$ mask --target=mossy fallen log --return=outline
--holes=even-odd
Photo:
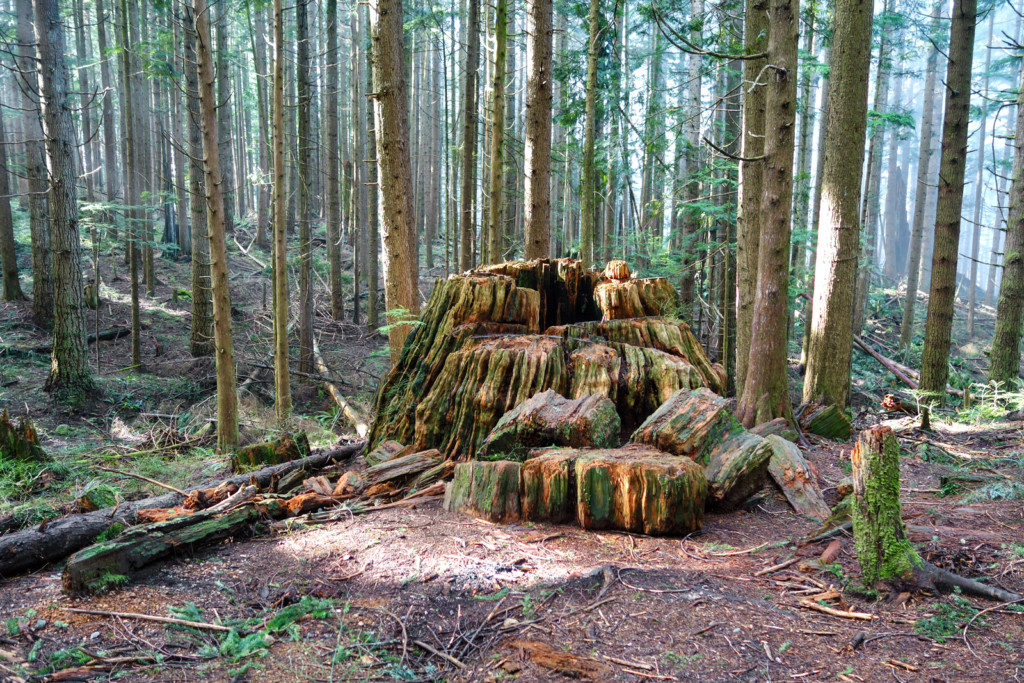
[[[771,445],[772,451],[768,469],[769,475],[782,490],[787,500],[798,513],[821,520],[827,520],[831,515],[831,511],[823,499],[814,471],[801,454],[798,447],[793,443],[773,434],[764,439]]]
[[[96,593],[125,583],[135,574],[149,565],[176,555],[191,553],[196,549],[244,532],[257,518],[258,512],[255,504],[247,504],[221,514],[210,514],[202,512],[174,517],[165,521],[139,526],[125,532],[115,539],[93,545],[78,552],[69,558],[62,575],[63,590],[69,593]]]
[[[576,515],[576,496],[575,463],[580,452],[572,449],[551,449],[529,458],[521,465],[521,502],[522,518],[527,521],[558,523],[564,523],[573,520]]]
[[[725,439],[710,450],[708,465],[704,468],[709,488],[707,502],[708,509],[718,512],[725,512],[734,510],[741,506],[765,484],[768,467],[773,450],[770,443],[765,439],[748,432],[740,432]]]
[[[444,509],[451,512],[465,512],[494,522],[505,523],[518,522],[521,518],[520,491],[520,463],[513,461],[472,461],[457,464],[454,470],[453,478],[446,488],[444,500]]]
[[[802,429],[806,432],[834,440],[848,440],[852,433],[852,424],[850,419],[842,409],[835,405],[826,405],[812,404],[801,405],[796,412],[797,421]]]
[[[632,435],[631,442],[646,444],[665,452],[687,457],[701,464],[707,464],[710,451],[731,434],[738,433],[743,429],[729,409],[726,400],[706,388],[690,391],[681,389],[661,405]]]
[[[607,448],[619,445],[621,423],[614,404],[604,395],[590,394],[570,400],[550,389],[535,395],[503,415],[478,450],[478,457],[485,459],[501,459],[524,460],[528,451],[533,448],[547,446],[588,447]]]
[[[581,451],[575,463],[577,494],[577,520],[584,529],[617,529],[655,535],[681,534],[699,530],[702,521],[708,485],[702,468],[690,459],[665,454],[643,446],[632,444],[620,449],[611,450]]]
[[[294,435],[286,434],[272,440],[239,448],[232,457],[232,472],[244,472],[270,465],[276,465],[310,456],[310,449],[305,432],[300,432]]]
[[[381,386],[376,399],[376,418],[369,435],[372,448],[389,439],[418,450],[437,447],[446,458],[472,458],[502,415],[537,393],[550,389],[573,400],[589,394],[600,394],[613,401],[626,429],[632,429],[678,389],[706,387],[721,391],[725,379],[720,367],[712,364],[685,323],[668,317],[602,321],[593,293],[601,274],[583,269],[576,260],[545,260],[490,265],[437,283],[419,323],[408,337],[399,360]]]

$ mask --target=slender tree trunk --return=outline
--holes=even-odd
[[[397,363],[410,327],[400,323],[409,315],[416,315],[420,309],[412,258],[415,232],[412,222],[412,182],[410,169],[409,138],[402,24],[402,0],[373,0],[370,15],[370,29],[373,60],[374,105],[380,204],[379,211],[383,232],[386,307],[388,312],[389,338],[392,362]],[[405,315],[399,313],[400,308],[405,310]]]
[[[97,41],[100,57],[100,66],[102,111],[104,174],[106,201],[115,204],[121,196],[120,175],[117,170],[117,132],[115,127],[113,95],[114,81],[110,67],[106,28],[108,20],[102,0],[96,0]],[[110,237],[116,242],[117,232],[114,222],[114,213],[111,211],[106,214],[107,220],[110,224]]]
[[[340,248],[341,240],[341,205],[339,171],[339,161],[338,116],[337,109],[339,85],[338,72],[338,37],[337,0],[326,0],[326,28],[327,48],[326,85],[324,95],[324,112],[327,171],[326,183],[327,203],[327,219],[326,224],[327,246],[330,266],[331,312],[333,320],[342,320],[344,315],[344,298],[342,289]]]
[[[255,10],[254,25],[252,39],[253,59],[255,72],[258,122],[258,155],[260,170],[260,181],[257,187],[257,245],[264,250],[268,247],[267,227],[270,201],[270,189],[268,181],[271,175],[270,162],[271,153],[268,132],[270,128],[267,111],[266,83],[267,79],[265,10],[260,8]],[[246,5],[248,13],[250,5]]]
[[[238,444],[237,400],[231,324],[231,309],[228,279],[228,268],[225,241],[224,206],[220,168],[220,151],[218,142],[217,103],[209,19],[205,0],[195,0],[195,23],[197,63],[201,109],[204,161],[205,193],[213,300],[217,382],[217,423],[218,447],[221,452],[233,450]]]
[[[830,62],[824,145],[819,153],[824,160],[821,178],[821,203],[815,262],[812,315],[807,363],[803,389],[803,400],[844,407],[849,393],[853,314],[860,231],[859,213],[863,152],[866,134],[868,86],[873,9],[873,0],[841,0],[835,5],[834,26]]]
[[[460,270],[465,271],[473,267],[475,260],[473,241],[475,227],[473,217],[473,201],[476,191],[477,103],[477,75],[479,58],[480,26],[480,0],[468,0],[468,17],[464,34],[467,47],[467,54],[463,78],[462,95],[463,99],[461,117],[463,122],[462,143],[462,170],[460,200],[460,233],[459,264]]]
[[[425,210],[425,265],[429,272],[435,265],[434,244],[437,237],[441,192],[441,172],[440,129],[443,124],[441,117],[441,106],[440,83],[441,69],[439,65],[441,54],[434,47],[429,72],[430,83],[429,90],[430,131],[429,136],[429,189]]]
[[[379,219],[380,188],[379,183],[379,161],[375,158],[378,150],[375,106],[369,106],[364,113],[368,123],[367,128],[365,161],[367,200],[366,214],[368,227],[367,236],[367,268],[368,296],[367,325],[371,331],[377,331],[379,322],[379,285],[381,242]],[[369,6],[361,18],[366,25],[360,32],[371,43],[362,55],[366,58],[366,68],[363,73],[367,92],[374,92],[373,75],[372,38],[370,34],[368,14]],[[415,283],[417,274],[410,266],[408,273]],[[406,154],[408,154],[408,138],[406,137]],[[405,125],[406,134],[409,128]],[[414,283],[412,290],[417,289]]]
[[[299,369],[303,372],[312,372],[314,368],[313,347],[311,273],[311,211],[310,202],[313,178],[310,160],[311,127],[310,118],[311,101],[309,36],[306,0],[299,0],[296,9],[296,37],[297,49],[296,70],[297,166],[298,187],[299,269]]]
[[[141,365],[139,281],[139,265],[141,258],[138,246],[140,229],[144,215],[140,207],[140,184],[141,168],[137,130],[138,121],[135,112],[135,80],[133,76],[134,62],[130,46],[128,0],[121,0],[120,7],[121,76],[123,93],[122,106],[122,126],[124,141],[124,153],[126,202],[129,208],[126,212],[127,226],[126,239],[130,273],[131,305],[131,364],[136,367]]]
[[[508,16],[508,0],[497,0],[494,24],[495,46],[492,67],[492,109],[490,141],[491,145],[488,187],[488,212],[487,229],[488,251],[490,263],[499,263],[502,259],[502,216],[504,181],[503,171],[504,167],[505,108],[506,98],[505,90],[507,51]]]
[[[907,286],[900,332],[899,348],[908,349],[913,333],[914,317],[917,294],[919,288],[924,227],[925,227],[925,210],[929,194],[929,174],[935,149],[932,142],[933,134],[936,90],[935,85],[939,51],[934,46],[929,48],[925,69],[926,73],[925,77],[919,145],[917,176],[907,270]],[[935,40],[940,26],[940,2],[933,7],[930,34]]]
[[[949,369],[948,364],[951,336],[967,145],[972,62],[977,13],[977,0],[954,0],[950,35],[949,62],[946,79],[947,92],[943,130],[943,139],[930,290],[921,373],[920,389],[932,399],[940,402],[944,399]]]
[[[579,257],[584,268],[589,268],[594,260],[594,238],[596,211],[595,201],[596,196],[595,141],[596,134],[598,57],[600,45],[600,0],[590,0],[588,18],[588,40],[586,81],[583,161],[580,187],[581,199],[581,221],[579,251]]]
[[[525,243],[525,259],[548,258],[550,246],[550,176],[551,166],[553,5],[552,0],[527,0],[527,88],[526,97],[524,219]]]
[[[797,73],[797,56],[799,1],[795,0],[771,0],[768,34],[768,54],[772,65],[766,90],[764,193],[761,209],[763,218],[758,257],[758,278],[751,329],[751,341],[744,388],[737,407],[737,416],[745,426],[753,426],[792,413],[788,395],[786,330],[787,324],[788,289]]]
[[[239,185],[235,176],[232,158],[232,96],[228,57],[228,18],[227,14],[228,4],[227,0],[215,0],[216,14],[216,48],[215,57],[216,61],[218,137],[220,148],[221,169],[225,185],[223,189],[224,205],[224,226],[226,233],[232,233],[234,229],[236,190]]]
[[[175,178],[175,191],[177,198],[177,217],[181,257],[191,259],[192,245],[192,232],[189,217],[189,196],[185,178],[186,155],[181,148],[186,144],[182,124],[183,117],[188,116],[187,112],[183,115],[179,87],[172,85],[169,89],[169,95],[172,102],[172,110],[170,114],[172,118],[173,139],[176,143],[174,152]],[[182,74],[193,65],[185,61],[183,53],[178,53],[178,45],[183,45],[181,21],[183,14],[180,10],[179,0],[174,0],[172,22],[176,67]]]
[[[695,241],[699,232],[701,212],[695,208],[699,204],[701,184],[700,144],[700,125],[702,72],[703,66],[701,54],[692,53],[687,56],[688,66],[688,103],[684,110],[687,121],[684,127],[686,175],[684,189],[684,204],[681,217],[683,261],[684,272],[681,289],[681,300],[686,316],[693,316],[696,248]],[[692,9],[690,41],[697,46],[703,46],[702,23],[704,19],[704,0],[694,0],[691,4]]]
[[[34,0],[36,45],[39,62],[38,83],[46,143],[47,165],[50,181],[49,199],[54,295],[53,338],[50,372],[44,388],[68,400],[77,401],[84,399],[95,386],[88,360],[76,188],[77,178],[75,167],[75,136],[72,112],[68,96],[70,88],[68,68],[64,58],[67,53],[65,38],[57,0]]]
[[[1011,143],[1014,149],[1011,185],[1009,195],[1009,207],[1003,255],[1003,271],[997,306],[995,327],[990,358],[989,379],[1012,389],[1020,375],[1020,344],[1022,332],[1022,310],[1024,306],[1024,87],[1019,87],[1016,111],[1015,133]],[[1024,63],[1017,85],[1024,86]]]
[[[367,215],[365,198],[366,190],[363,179],[366,158],[363,126],[359,123],[365,120],[362,109],[363,101],[360,90],[364,82],[361,69],[363,62],[362,55],[361,23],[358,19],[358,6],[350,12],[351,56],[352,67],[350,113],[350,124],[353,161],[351,165],[352,180],[350,201],[351,209],[351,239],[353,251],[353,324],[360,324],[360,285],[366,270],[364,266],[365,261],[364,236],[368,228],[365,224]]]
[[[814,82],[812,71],[807,64],[800,72],[798,105],[799,115],[799,136],[797,146],[797,165],[795,179],[794,202],[794,236],[792,248],[791,267],[796,281],[803,283],[805,289],[813,288],[806,265],[806,256],[808,220],[811,192],[811,171],[812,133],[815,119]],[[814,44],[817,3],[813,2],[804,7],[804,22],[806,27],[803,35],[805,60],[814,61]],[[795,305],[789,318],[789,329],[791,338],[796,315],[801,306]]]
[[[48,328],[54,323],[54,291],[51,242],[49,221],[47,217],[47,179],[44,158],[44,146],[39,104],[32,0],[17,0],[17,81],[22,94],[21,103],[23,114],[24,156],[24,172],[27,178],[29,223],[30,227],[32,259],[32,288],[33,316],[37,324]]]
[[[8,140],[2,114],[0,112],[0,266],[3,278],[3,298],[7,301],[20,301],[26,298],[21,289],[17,261],[15,241],[13,227],[13,218],[10,203],[11,190],[9,181],[7,156]]]
[[[895,281],[900,277],[900,269],[905,263],[904,253],[897,258],[897,244],[902,240],[902,233],[906,228],[906,183],[899,165],[900,139],[894,130],[890,137],[887,164],[887,179],[885,195],[884,214],[880,220],[880,229],[883,233],[883,253],[884,265],[882,273],[886,280]],[[894,83],[891,109],[898,112],[902,109],[903,88],[904,82],[902,78],[896,78]]]
[[[273,264],[274,316],[275,413],[279,422],[285,422],[291,415],[291,400],[288,359],[288,299],[286,233],[285,162],[284,91],[284,64],[286,60],[284,38],[284,13],[282,0],[273,0],[274,65],[273,78],[273,156],[274,176],[273,199]]]
[[[762,219],[760,204],[764,190],[764,163],[760,158],[764,154],[765,140],[765,87],[762,80],[767,59],[746,59],[743,64],[742,140],[738,187],[739,201],[737,220],[736,347],[736,390],[741,395],[745,384],[751,341],[751,329],[758,278],[758,258]],[[746,0],[744,35],[746,55],[765,54],[768,25],[768,0]]]
[[[967,336],[972,339],[975,334],[976,296],[978,285],[978,263],[980,243],[981,222],[983,217],[982,208],[985,163],[985,146],[987,119],[987,101],[988,97],[994,22],[994,12],[990,11],[989,16],[988,38],[983,75],[981,116],[979,121],[977,162],[972,232],[971,261],[969,268],[969,301],[967,321]]]

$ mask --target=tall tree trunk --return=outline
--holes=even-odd
[[[377,331],[379,322],[379,287],[381,240],[379,218],[380,187],[379,182],[379,160],[375,159],[378,150],[377,135],[377,122],[375,106],[369,106],[364,113],[368,122],[366,141],[366,172],[367,208],[366,212],[368,229],[366,254],[367,260],[368,303],[367,316],[367,325],[370,330]],[[370,44],[363,54],[366,59],[366,68],[364,72],[365,92],[374,93],[372,39],[368,18],[369,6],[362,16],[362,21],[367,25],[360,31]],[[416,282],[417,273],[411,267],[407,273]],[[406,155],[408,155],[408,138],[406,137]],[[416,289],[415,283],[411,289]]]
[[[7,156],[8,140],[2,114],[0,112],[0,267],[3,279],[3,298],[7,301],[20,301],[26,298],[21,289],[17,262],[16,249],[13,227],[13,218],[10,203],[11,190],[9,181]]]
[[[154,192],[152,169],[152,159],[155,149],[151,144],[151,128],[149,118],[151,110],[139,51],[142,45],[148,42],[148,21],[140,22],[140,8],[144,18],[145,5],[132,1],[127,7],[129,37],[130,43],[122,47],[132,53],[132,69],[128,76],[132,81],[132,114],[135,118],[133,142],[136,146],[136,174],[139,180],[138,202],[142,205],[138,217],[137,241],[142,241],[142,275],[148,297],[152,297],[155,293],[154,252],[153,247],[154,239],[151,208]]]
[[[17,12],[17,67],[19,72],[16,76],[22,96],[21,105],[23,116],[22,126],[24,138],[24,172],[27,178],[29,224],[31,237],[32,265],[32,290],[33,316],[37,324],[48,328],[54,323],[54,291],[51,242],[49,221],[47,217],[47,179],[44,158],[44,145],[38,98],[38,89],[32,0],[16,0]]]
[[[214,351],[212,299],[210,276],[210,257],[205,200],[206,194],[204,178],[202,136],[196,49],[196,39],[193,7],[187,0],[182,3],[182,18],[184,31],[184,60],[185,88],[188,116],[189,188],[190,222],[192,234],[191,247],[191,281],[192,291],[190,337],[190,353],[195,357],[212,355]]]
[[[140,186],[141,166],[137,130],[138,121],[135,112],[135,85],[133,52],[127,48],[130,44],[128,0],[121,0],[119,22],[121,56],[122,106],[122,126],[124,142],[125,189],[127,230],[126,241],[130,273],[131,321],[131,360],[133,367],[141,365],[139,281],[139,265],[141,258],[139,247],[139,228],[145,218],[140,206]]]
[[[761,209],[763,220],[758,252],[758,278],[751,329],[750,349],[744,387],[737,409],[737,416],[745,426],[753,426],[791,413],[788,393],[786,340],[795,121],[799,0],[771,0],[768,33],[768,57],[772,65],[766,90],[764,193]]]
[[[473,202],[476,192],[477,104],[477,76],[479,57],[480,27],[480,0],[468,0],[468,17],[465,32],[465,41],[467,45],[467,52],[462,91],[463,101],[461,117],[463,121],[462,146],[462,170],[460,201],[460,240],[459,257],[460,270],[465,271],[473,267],[475,260],[473,241],[475,229],[473,210]]]
[[[506,76],[508,19],[508,0],[497,0],[494,24],[495,46],[492,67],[492,79],[491,90],[493,94],[490,138],[491,144],[488,189],[487,250],[492,264],[502,261],[502,216],[504,181],[504,151],[506,90],[505,86]]]
[[[584,268],[589,268],[594,260],[594,240],[596,209],[596,181],[595,156],[597,80],[600,32],[600,0],[590,0],[588,16],[588,39],[586,83],[584,140],[582,172],[580,185],[581,203],[581,219],[579,249],[579,257]]]
[[[432,57],[429,72],[429,102],[430,122],[427,164],[429,164],[429,187],[425,208],[425,266],[429,272],[435,265],[434,244],[437,237],[441,192],[441,172],[440,129],[443,124],[442,117],[440,86],[441,69],[440,67],[441,53],[434,47],[431,52]]]
[[[844,407],[849,393],[853,314],[860,231],[859,211],[866,125],[873,8],[873,0],[842,0],[836,4],[829,73],[827,111],[823,147],[818,151],[824,160],[820,179],[821,201],[815,261],[812,314],[807,362],[803,388],[803,400]]]
[[[233,450],[238,444],[238,426],[237,403],[231,322],[231,310],[225,237],[224,199],[220,169],[220,147],[218,143],[217,100],[208,11],[205,0],[195,0],[195,16],[196,50],[202,125],[202,144],[204,156],[205,197],[213,297],[215,354],[217,379],[217,423],[218,449],[223,452]]]
[[[186,155],[183,150],[185,139],[182,124],[183,118],[188,115],[182,113],[180,88],[173,85],[168,90],[173,105],[170,114],[172,121],[173,139],[176,143],[174,151],[175,178],[174,182],[177,199],[177,217],[181,257],[191,258],[192,244],[192,232],[189,217],[190,206],[188,190],[185,179]],[[181,21],[183,14],[180,10],[179,0],[174,0],[171,21],[173,28],[173,34],[176,68],[182,73],[193,66],[184,60],[184,53],[178,53],[178,46],[183,45]]]
[[[1024,62],[1022,64],[1018,85],[1015,132],[1012,142],[1014,153],[1012,171],[1012,182],[1009,194],[1010,201],[1003,254],[1003,271],[996,312],[996,319],[990,359],[989,380],[1005,384],[1009,389],[1017,382],[1020,372],[1020,344],[1022,332],[1022,310],[1024,306]]]
[[[258,122],[258,155],[260,170],[260,181],[257,187],[257,245],[265,250],[268,246],[267,228],[270,199],[270,189],[268,181],[271,175],[270,162],[271,153],[268,132],[270,128],[267,111],[266,83],[267,79],[265,10],[261,7],[255,10],[254,25],[251,38],[255,73]],[[250,5],[246,3],[246,9],[248,14]]]
[[[794,195],[794,236],[792,248],[791,267],[796,281],[802,283],[805,289],[812,288],[806,261],[808,220],[811,192],[811,171],[812,133],[815,121],[814,80],[809,62],[800,72],[798,101],[799,119],[799,134],[797,146],[797,162]],[[818,6],[816,2],[804,7],[804,19],[805,27],[803,49],[806,61],[815,62],[814,45],[816,13]],[[794,306],[789,317],[789,328],[791,338],[797,311],[801,308],[799,304]]]
[[[553,5],[552,0],[527,0],[527,89],[526,96],[524,217],[525,259],[548,258],[550,246],[550,176],[551,166]]]
[[[907,286],[900,332],[899,348],[904,349],[909,347],[913,332],[914,317],[917,294],[919,288],[924,228],[925,224],[925,210],[929,194],[929,175],[934,153],[933,135],[936,89],[935,85],[939,50],[933,45],[929,50],[925,68],[926,73],[924,87],[918,158],[917,177],[907,269]],[[940,30],[940,3],[936,2],[932,12],[930,34],[934,42]]]
[[[229,19],[227,14],[228,4],[227,0],[215,0],[216,12],[215,22],[216,26],[216,71],[218,106],[217,107],[218,135],[222,173],[225,185],[222,189],[224,198],[224,228],[227,233],[232,233],[234,229],[236,190],[239,186],[234,171],[232,148],[232,97],[228,55],[228,33]]]
[[[415,231],[412,221],[412,182],[410,169],[409,138],[402,24],[402,0],[373,0],[370,15],[370,27],[372,54],[376,150],[379,181],[379,214],[383,231],[383,250],[386,306],[388,314],[389,336],[392,362],[396,364],[411,326],[402,323],[419,312],[419,300],[412,256]]]
[[[972,62],[977,13],[977,0],[954,0],[950,33],[949,62],[946,79],[947,92],[943,130],[943,138],[930,291],[923,350],[920,388],[930,400],[943,401],[946,390],[954,301],[968,132]]]
[[[359,123],[365,120],[361,91],[364,81],[361,75],[364,61],[362,57],[363,42],[361,38],[361,23],[357,6],[350,13],[351,57],[352,69],[350,111],[350,126],[352,142],[352,158],[351,168],[352,178],[350,202],[351,208],[350,223],[351,227],[350,234],[353,251],[353,323],[358,325],[360,321],[360,284],[365,275],[365,235],[368,229],[366,222],[366,190],[364,182],[366,153],[363,126]]]
[[[981,225],[983,216],[982,209],[985,163],[985,145],[988,107],[989,75],[991,61],[994,19],[995,12],[989,11],[988,38],[983,75],[981,115],[978,130],[978,145],[971,247],[971,260],[969,268],[969,301],[967,321],[967,337],[973,339],[975,332],[976,296],[978,285],[978,265]]]
[[[273,0],[274,63],[273,68],[273,156],[274,177],[273,198],[273,266],[274,313],[273,318],[274,338],[275,394],[275,411],[278,421],[283,423],[290,417],[292,404],[290,391],[288,339],[288,298],[286,232],[285,166],[284,85],[284,64],[286,60],[284,38],[284,15],[282,0]]]
[[[751,329],[758,278],[759,241],[762,228],[761,201],[764,190],[764,163],[761,159],[765,146],[765,86],[760,81],[767,58],[748,59],[743,62],[742,140],[738,187],[739,201],[737,220],[736,345],[736,390],[741,395],[744,388],[751,343]],[[744,32],[745,52],[748,56],[763,55],[766,50],[766,38],[768,27],[768,0],[746,0]]]
[[[900,275],[900,269],[906,263],[902,252],[897,259],[898,245],[903,237],[902,233],[906,227],[906,183],[899,165],[900,139],[894,130],[890,137],[887,164],[887,179],[885,195],[884,214],[880,222],[883,233],[883,251],[884,265],[882,272],[887,281],[895,281]],[[903,78],[896,78],[894,83],[891,110],[899,112],[903,105]]]
[[[338,35],[337,0],[326,0],[326,28],[327,48],[326,85],[324,93],[324,113],[327,172],[326,182],[327,204],[327,219],[326,224],[327,246],[330,266],[331,312],[333,320],[342,320],[344,315],[344,300],[341,277],[341,260],[340,256],[341,232],[341,206],[339,170],[339,132],[337,107],[339,86],[338,71]]]
[[[313,344],[313,328],[311,278],[311,211],[310,202],[313,178],[310,160],[311,129],[310,116],[311,101],[309,36],[306,0],[299,0],[296,9],[296,37],[297,49],[296,70],[297,166],[298,184],[299,274],[299,370],[308,373],[314,371]]]
[[[64,399],[75,401],[83,400],[95,386],[88,360],[86,337],[76,185],[74,124],[68,94],[70,89],[68,68],[65,59],[67,51],[57,0],[34,0],[35,40],[39,63],[38,83],[46,143],[47,165],[50,180],[49,205],[54,294],[53,339],[50,371],[44,387]]]
[[[696,246],[695,241],[699,232],[701,211],[695,207],[700,204],[700,124],[702,80],[702,56],[694,51],[688,55],[688,104],[684,109],[687,121],[684,127],[686,176],[684,188],[684,204],[681,217],[682,221],[683,276],[681,290],[681,300],[686,316],[693,316]],[[703,38],[704,0],[694,0],[691,4],[692,9],[690,41],[695,46],[702,46]]]

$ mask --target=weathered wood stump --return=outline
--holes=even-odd
[[[731,434],[741,432],[742,428],[729,409],[726,400],[706,388],[692,391],[681,390],[664,402],[632,435],[631,441],[650,445],[662,451],[690,458],[699,463],[706,464],[711,450]]]
[[[853,474],[853,488],[852,515],[854,539],[863,582],[869,586],[881,581],[908,580],[922,565],[922,561],[910,542],[906,539],[901,515],[899,457],[899,446],[895,436],[888,427],[878,426],[861,432],[852,454]]]
[[[703,469],[690,459],[668,455],[640,445],[632,444],[621,449],[581,451],[575,463],[577,494],[577,520],[584,529],[617,529],[655,535],[688,533],[700,529],[708,487]]]
[[[730,435],[710,450],[708,464],[705,468],[709,489],[707,501],[707,508],[718,512],[725,512],[734,510],[741,506],[764,485],[772,451],[771,444],[765,439],[749,432],[741,432],[736,434]]]
[[[9,459],[19,461],[45,461],[50,459],[39,443],[39,438],[35,427],[27,416],[21,416],[16,426],[5,408],[0,414],[0,460]]]
[[[523,520],[562,523],[576,519],[576,496],[575,463],[580,452],[569,449],[553,449],[529,458],[521,465],[521,507]]]
[[[371,467],[398,456],[406,447],[396,441],[388,440],[378,445],[376,448],[367,452],[364,457],[366,464]]]
[[[456,464],[453,478],[446,488],[444,506],[446,510],[454,512],[465,512],[495,522],[505,523],[518,522],[521,517],[520,492],[520,463],[513,461],[473,461]]]
[[[388,439],[419,449],[438,448],[445,457],[472,458],[501,416],[535,394],[550,389],[573,400],[592,393],[606,396],[614,403],[627,430],[633,428],[678,389],[705,387],[720,390],[724,383],[720,367],[712,365],[685,322],[668,318],[644,318],[601,322],[602,314],[595,302],[594,291],[601,278],[599,272],[582,269],[576,260],[544,260],[490,265],[437,283],[419,324],[408,337],[400,359],[381,386],[377,399],[377,416],[370,433],[371,448]],[[663,285],[637,285],[655,289]]]
[[[852,423],[846,413],[835,405],[824,406],[812,403],[800,406],[797,411],[797,420],[801,428],[806,432],[834,440],[844,440],[849,439],[852,433]]]
[[[257,469],[270,465],[280,464],[300,459],[310,455],[310,449],[305,432],[300,432],[295,435],[286,434],[278,438],[268,441],[243,447],[237,450],[232,458],[232,472],[243,472]]]
[[[601,311],[603,321],[665,315],[674,312],[677,304],[677,296],[674,288],[665,278],[651,278],[602,281],[596,285],[594,292],[597,304]]]
[[[772,453],[768,467],[769,475],[782,490],[789,503],[798,513],[821,520],[829,519],[832,511],[825,502],[816,481],[816,475],[808,462],[804,459],[796,445],[776,435],[772,434],[764,438],[772,447]]]
[[[603,395],[590,394],[571,401],[552,390],[547,390],[530,398],[503,415],[478,450],[478,457],[485,459],[501,459],[524,460],[529,449],[545,446],[592,447],[607,448],[619,445],[621,423],[614,403]]]

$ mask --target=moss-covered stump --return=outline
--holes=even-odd
[[[595,393],[613,401],[626,429],[632,429],[673,393],[682,388],[708,387],[720,391],[725,381],[720,367],[712,364],[685,323],[667,317],[603,321],[593,295],[601,274],[583,270],[577,261],[564,259],[505,263],[474,270],[437,283],[420,321],[408,338],[400,359],[382,384],[376,400],[377,416],[369,436],[371,449],[389,439],[417,450],[437,448],[447,457],[472,458],[502,415],[532,396],[549,388],[571,399]]]
[[[243,447],[237,450],[232,458],[232,471],[237,473],[258,469],[270,465],[280,464],[306,457],[310,455],[310,449],[305,432],[300,432],[295,435],[286,434],[276,439]]]
[[[734,510],[741,506],[764,485],[771,456],[773,451],[770,443],[766,439],[748,432],[741,432],[728,437],[710,450],[708,465],[704,468],[709,488],[707,502],[708,509],[719,512],[725,512]]]
[[[641,279],[609,280],[598,283],[593,292],[604,321],[655,316],[672,315],[677,305],[676,290],[666,278]]]
[[[576,517],[576,496],[575,463],[580,452],[572,449],[555,449],[542,452],[526,460],[521,467],[521,508],[523,520],[562,523],[570,521]]]
[[[207,546],[244,531],[257,519],[256,505],[248,504],[219,515],[202,512],[177,516],[165,521],[137,526],[123,533],[115,539],[90,546],[79,551],[68,559],[62,578],[64,591],[71,593],[85,592],[94,593],[126,583],[137,572],[154,563],[176,555],[187,554],[200,547]]]
[[[590,394],[570,400],[550,389],[533,396],[504,414],[478,450],[477,456],[483,459],[501,459],[524,460],[530,449],[543,446],[558,446],[607,448],[619,445],[621,424],[614,403],[604,395]]]
[[[38,433],[30,419],[26,416],[21,416],[16,425],[5,408],[0,414],[0,460],[35,461],[45,461],[50,459],[39,443]]]
[[[494,522],[505,523],[518,522],[521,518],[520,491],[520,480],[521,466],[519,462],[511,461],[473,461],[456,464],[452,481],[447,484],[444,501],[444,508],[451,512],[465,512]]]
[[[620,449],[579,452],[575,465],[577,493],[577,521],[585,529],[617,529],[656,535],[688,533],[700,529],[708,489],[708,485],[702,468],[691,460],[662,453],[649,448],[633,444]]]
[[[825,502],[817,482],[817,477],[810,465],[803,457],[795,444],[773,434],[764,438],[773,449],[768,468],[769,475],[782,490],[787,500],[798,513],[821,520],[829,518],[831,511]]]
[[[899,457],[899,444],[889,427],[879,426],[861,432],[852,454],[853,482],[852,520],[855,544],[863,582],[869,586],[877,582],[909,579],[922,564],[921,559],[905,536],[901,517]]]
[[[726,400],[707,389],[680,390],[663,403],[632,435],[631,442],[646,444],[665,452],[688,457],[701,464],[707,464],[710,451],[730,434],[740,432],[742,428],[729,409]]]
[[[806,432],[834,440],[848,440],[852,433],[852,424],[850,419],[843,410],[835,405],[824,406],[812,403],[800,406],[797,411],[797,420],[801,428]]]

